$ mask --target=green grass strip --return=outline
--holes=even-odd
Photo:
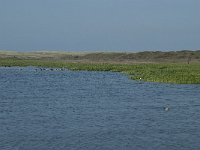
[[[76,70],[97,71],[104,71],[121,72],[129,75],[130,79],[137,80],[141,80],[151,82],[173,83],[182,84],[200,84],[200,65],[198,64],[144,64],[122,64],[92,63],[70,63],[62,61],[52,61],[36,60],[7,58],[5,59],[0,59],[0,66],[17,66],[21,67],[32,66],[42,67],[57,68],[66,68],[72,70]]]

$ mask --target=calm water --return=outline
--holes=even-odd
[[[12,68],[0,68],[0,149],[3,150],[200,150],[200,85],[186,85],[166,84],[137,82],[129,79],[124,75],[118,73],[104,72],[82,72],[62,71],[56,70],[52,71],[48,70],[41,71],[36,68]],[[169,107],[169,111],[165,111],[165,107]]]

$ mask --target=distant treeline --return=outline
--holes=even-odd
[[[25,59],[37,59],[42,60],[40,59],[47,60],[60,60],[74,62],[85,62],[83,61],[90,62],[101,62],[122,63],[141,63],[139,62],[146,63],[163,63],[161,62],[167,63],[165,62],[174,63],[200,63],[200,50],[192,51],[188,50],[184,50],[182,51],[171,51],[167,52],[159,51],[147,51],[134,53],[124,52],[95,52],[87,53],[89,52],[84,53],[74,52],[47,52],[49,51],[43,52],[12,52],[0,51],[0,58],[4,58]]]
[[[173,51],[169,52],[153,51],[149,51],[134,53],[94,53],[88,54],[81,57],[84,58],[94,60],[112,60],[121,61],[125,60],[146,61],[154,62],[171,61],[191,61],[193,60],[200,61],[200,50],[196,51]]]

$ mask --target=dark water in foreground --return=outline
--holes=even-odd
[[[183,85],[169,84],[147,83],[138,82],[130,80],[124,75],[118,73],[102,72],[83,72],[61,71],[36,71],[35,68],[0,68],[0,150],[99,150],[200,150],[200,85]],[[169,107],[169,111],[165,111],[165,106]]]

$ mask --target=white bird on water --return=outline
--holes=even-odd
[[[165,111],[169,111],[169,107],[165,107],[164,109]]]

